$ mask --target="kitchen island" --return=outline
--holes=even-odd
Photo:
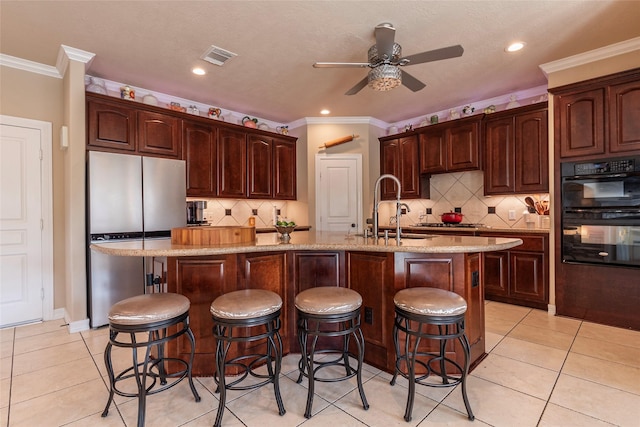
[[[191,326],[196,337],[195,375],[212,375],[214,371],[215,345],[211,331],[212,325],[209,309],[211,302],[221,294],[239,289],[252,288],[267,289],[279,294],[283,300],[281,331],[285,353],[300,351],[296,338],[294,297],[299,292],[314,286],[340,286],[356,290],[363,298],[362,328],[366,343],[365,360],[373,366],[392,372],[395,359],[392,336],[394,310],[393,295],[403,288],[422,286],[436,287],[458,293],[467,301],[466,328],[471,347],[471,362],[476,364],[485,354],[484,323],[483,252],[509,249],[521,244],[522,240],[515,238],[431,235],[405,239],[398,246],[392,238],[385,244],[384,240],[337,233],[304,231],[292,233],[290,241],[285,243],[274,234],[258,234],[254,243],[212,246],[177,245],[166,239],[92,244],[92,250],[118,256],[144,256],[167,257],[167,276],[168,290],[186,295],[191,301]],[[185,341],[167,349],[173,355],[187,356],[188,346]],[[452,346],[450,350],[460,357],[460,350]]]

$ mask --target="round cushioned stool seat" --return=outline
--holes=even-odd
[[[148,294],[131,297],[116,303],[111,308],[108,315],[109,323],[116,325],[127,325],[131,326],[142,325],[171,319],[186,313],[190,307],[190,302],[188,298],[182,295],[173,293],[158,293],[154,294]]]
[[[404,311],[420,315],[439,316],[457,316],[465,313],[467,308],[467,303],[462,297],[455,293],[441,289],[421,287],[419,288],[410,288],[404,289],[396,293],[394,297],[394,304]]]
[[[340,314],[349,313],[359,308],[362,304],[362,298],[357,292],[347,288],[331,287],[317,287],[308,289],[299,293],[295,298],[295,305],[297,309],[305,313],[323,315]]]
[[[282,300],[279,295],[271,291],[256,289],[248,289],[244,290],[240,290],[221,295],[212,302],[210,309],[211,314],[215,317],[225,319],[249,319],[268,315],[277,312],[282,306]]]

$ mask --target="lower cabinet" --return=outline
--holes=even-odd
[[[484,253],[484,269],[485,297],[490,300],[514,304],[546,310],[549,300],[549,278],[548,251],[548,235],[515,235],[511,233],[507,235],[492,233],[480,233],[486,237],[506,237],[519,238],[523,240],[523,244],[506,251],[501,251]]]
[[[210,311],[210,306],[214,299],[227,292],[234,290],[236,286],[236,255],[221,256],[168,258],[167,279],[168,291],[184,295],[190,299],[190,325],[195,335],[196,347],[193,369],[193,375],[202,376],[211,376],[215,370],[215,342],[212,332],[212,323]],[[190,345],[187,338],[183,335],[177,340],[168,341],[168,353],[185,360],[189,357]]]
[[[193,368],[193,375],[210,376],[215,372],[215,342],[213,338],[210,305],[215,298],[225,293],[240,289],[267,289],[279,294],[283,300],[281,333],[284,353],[299,352],[296,329],[295,295],[306,289],[319,286],[348,287],[358,292],[363,298],[361,325],[365,341],[365,362],[391,373],[395,366],[395,351],[393,343],[394,294],[405,287],[422,286],[437,287],[455,292],[464,297],[468,305],[466,318],[467,334],[471,344],[471,363],[478,361],[484,354],[484,304],[482,283],[479,279],[480,254],[433,254],[329,251],[277,251],[198,257],[168,257],[168,291],[186,295],[191,302],[190,321],[196,340],[196,353]],[[168,353],[173,357],[187,358],[190,348],[186,338],[168,343]],[[461,361],[461,349],[452,343],[449,354]],[[250,352],[252,343],[247,343],[239,352]]]

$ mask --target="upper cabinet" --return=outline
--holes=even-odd
[[[122,151],[147,155],[174,158],[181,158],[181,120],[173,115],[141,109],[130,101],[123,101],[95,94],[87,94],[88,138],[87,144],[89,149],[101,149],[115,151]]]
[[[207,124],[194,121],[183,120],[183,150],[182,157],[186,162],[186,172],[187,196],[192,197],[215,197],[217,193],[217,127],[211,124]]]
[[[87,124],[88,146],[114,150],[121,150],[135,152],[137,147],[136,144],[136,111],[115,101],[114,102],[104,99],[93,99],[87,96]]]
[[[593,157],[610,154],[618,155],[640,150],[640,79],[640,69],[636,69],[614,75],[557,88],[551,90],[554,96],[555,139],[558,141],[560,158],[583,157]]]
[[[228,129],[220,129],[218,135],[218,189],[217,196],[223,197],[242,198],[247,198],[247,136],[245,132]]]
[[[522,107],[486,116],[483,124],[484,144],[484,195],[490,195],[524,193],[541,193],[548,192],[548,128],[547,103],[542,103],[531,106]]]
[[[296,138],[201,117],[92,93],[86,93],[87,105],[87,149],[176,158],[186,160],[187,197],[249,198],[293,200],[297,198]]]
[[[428,198],[429,187],[428,178],[420,176],[419,170],[418,157],[419,151],[417,135],[413,134],[391,139],[381,139],[381,153],[380,174],[392,174],[399,179],[401,184],[401,198],[406,199]],[[396,199],[397,195],[397,185],[391,180],[382,180],[380,189],[381,199],[386,200]]]
[[[483,115],[479,115],[443,123],[425,128],[419,132],[420,150],[420,173],[436,173],[453,172],[471,170],[478,170],[480,166],[480,142],[480,125]]]
[[[153,154],[168,157],[180,158],[181,140],[181,120],[173,116],[147,111],[137,111],[137,126],[138,152],[148,154]]]

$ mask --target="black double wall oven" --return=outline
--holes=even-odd
[[[569,263],[583,263],[640,268],[640,155],[635,157],[615,158],[561,164],[562,185],[561,190],[562,209],[561,213],[562,231],[562,261]]]

